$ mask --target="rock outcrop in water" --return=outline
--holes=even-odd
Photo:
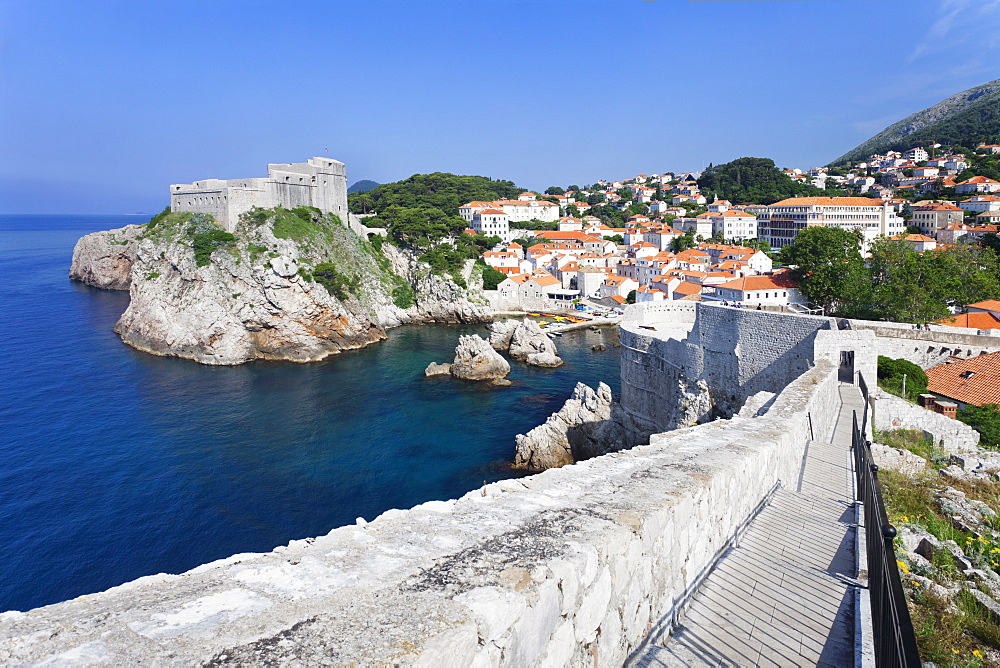
[[[476,335],[462,335],[459,340],[454,360],[450,367],[451,376],[466,380],[477,380],[503,381],[510,372],[509,363],[492,348],[487,341]]]
[[[203,214],[181,213],[157,216],[147,224],[83,236],[74,250],[70,277],[98,287],[130,290],[131,303],[115,327],[125,343],[154,354],[184,357],[208,364],[237,364],[256,359],[311,361],[386,338],[385,329],[405,323],[426,322],[487,322],[492,315],[468,262],[464,278],[474,286],[463,289],[451,277],[438,274],[411,254],[387,243],[372,245],[342,224],[337,217],[305,209],[294,212],[280,209],[247,213],[230,236]]]
[[[557,349],[553,341],[542,331],[536,322],[526,318],[521,323],[514,320],[506,320],[493,323],[489,340],[490,345],[496,350],[508,353],[513,359],[526,362],[531,365],[546,367],[557,367],[563,364],[563,360],[559,358]]]
[[[584,383],[577,383],[571,396],[560,410],[549,417],[546,422],[523,435],[516,435],[516,450],[514,467],[532,470],[540,470],[559,467],[625,447],[625,442],[617,439],[615,425],[612,418],[613,400],[610,387],[604,383],[600,383],[596,392]]]
[[[144,229],[142,225],[130,225],[123,228],[89,234],[79,239],[75,247],[69,275],[71,279],[78,280],[98,288],[117,290],[129,290],[131,283],[131,272],[139,242]]]

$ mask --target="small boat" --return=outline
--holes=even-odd
[[[530,312],[526,315],[533,317],[540,317],[541,314],[537,313],[532,313]]]
[[[551,335],[559,337],[561,337],[563,336],[563,332],[551,332]]]

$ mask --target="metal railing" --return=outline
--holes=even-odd
[[[857,476],[859,498],[864,504],[869,586],[876,667],[897,666],[918,668],[921,664],[914,632],[897,567],[893,544],[896,530],[888,521],[877,473],[878,467],[873,463],[869,443],[864,437],[856,411],[853,416],[852,448]],[[867,387],[862,392],[867,395]]]
[[[861,426],[861,434],[863,438],[867,433],[868,415],[871,410],[872,412],[872,406],[868,387],[863,374],[861,371],[857,371],[857,383],[862,395],[865,407]]]

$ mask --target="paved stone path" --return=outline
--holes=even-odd
[[[634,668],[652,668],[663,666],[853,666],[854,625],[852,584],[855,572],[853,485],[850,457],[852,411],[862,412],[863,399],[857,387],[841,384],[842,407],[830,441],[816,440],[809,444],[800,479],[777,491],[772,501],[751,523],[739,544],[724,556],[692,601],[680,626],[662,647],[648,647],[629,663]]]

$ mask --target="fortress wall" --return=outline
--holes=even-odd
[[[762,391],[777,393],[814,364],[816,334],[825,330],[834,336],[828,339],[826,357],[837,364],[840,347],[862,351],[860,359],[866,359],[863,351],[871,349],[874,338],[870,333],[862,337],[838,335],[831,319],[695,303],[696,309],[673,310],[659,305],[630,307],[621,328],[622,360],[622,391],[620,405],[640,431],[650,433],[669,430],[696,421],[705,421],[719,414],[726,416],[736,414],[748,397]]]
[[[390,510],[369,524],[339,528],[322,537],[293,542],[270,553],[236,555],[180,575],[156,575],[101,593],[31,611],[0,614],[0,663],[27,663],[48,659],[76,665],[103,663],[131,665],[225,662],[254,665],[268,663],[463,666],[473,665],[618,666],[649,637],[664,633],[695,586],[777,483],[795,486],[810,428],[828,434],[837,408],[837,367],[822,360],[783,390],[765,416],[719,421],[652,437],[653,443],[525,478],[501,481],[451,501],[427,503],[407,511]]]
[[[971,427],[960,421],[924,408],[876,388],[873,392],[874,423],[878,429],[886,430],[893,429],[911,429],[923,431],[931,435],[938,444],[948,452],[957,453],[974,451],[979,442],[979,433]]]
[[[939,363],[952,356],[968,357],[1000,350],[1000,334],[985,334],[988,330],[977,330],[966,328],[955,328],[933,325],[930,331],[913,329],[909,324],[856,320],[850,320],[852,329],[873,331],[877,337],[878,354],[888,357],[906,359],[926,369]]]

